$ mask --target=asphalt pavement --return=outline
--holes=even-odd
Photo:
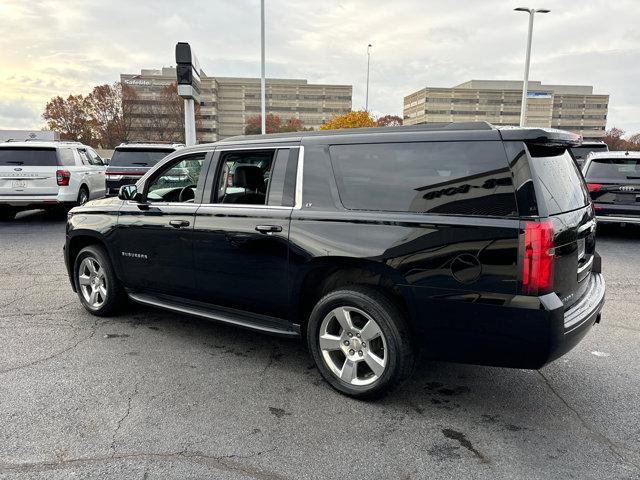
[[[640,479],[640,229],[603,229],[597,240],[608,288],[603,319],[573,351],[538,372],[430,362],[421,362],[412,378],[398,391],[380,401],[365,403],[336,394],[323,380],[300,341],[280,339],[141,306],[132,306],[125,315],[103,319],[92,317],[81,306],[68,281],[62,257],[64,223],[38,212],[25,212],[14,221],[0,225],[0,479],[55,479],[78,478],[139,479],[442,479],[457,478],[492,479]]]

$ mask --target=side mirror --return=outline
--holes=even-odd
[[[136,185],[124,185],[119,188],[118,198],[122,200],[130,200],[138,202],[142,200],[142,196],[137,190]]]

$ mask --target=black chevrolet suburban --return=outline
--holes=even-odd
[[[93,201],[71,211],[67,226],[65,258],[72,286],[86,310],[98,316],[109,315],[122,308],[126,300],[305,341],[323,377],[337,390],[356,397],[372,397],[391,389],[410,374],[417,354],[434,359],[498,366],[537,369],[572,349],[600,318],[606,292],[595,244],[596,221],[584,180],[567,149],[578,144],[581,138],[568,132],[534,128],[496,128],[484,122],[430,125],[279,134],[233,138],[177,151],[160,162],[135,184],[121,187],[118,197]],[[172,183],[176,169],[191,171],[188,178]]]

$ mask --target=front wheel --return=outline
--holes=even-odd
[[[79,299],[86,310],[97,316],[107,316],[116,312],[126,302],[126,294],[120,282],[116,277],[106,252],[101,246],[91,245],[81,250],[74,263],[74,279]]]
[[[352,287],[347,289],[331,292],[320,300],[311,313],[307,330],[307,339],[312,355],[321,374],[335,389],[349,396],[364,398],[376,397],[393,389],[409,376],[413,368],[414,356],[408,328],[404,316],[398,307],[386,296],[377,290],[366,287]]]

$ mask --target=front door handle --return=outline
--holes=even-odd
[[[176,228],[186,227],[190,225],[190,222],[185,220],[172,220],[168,223],[172,226]]]
[[[259,225],[255,227],[255,230],[261,233],[271,233],[280,232],[282,231],[282,227],[278,225]]]

